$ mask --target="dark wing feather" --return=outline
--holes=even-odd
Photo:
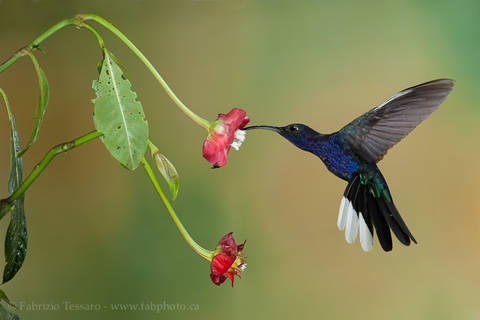
[[[356,119],[344,127],[339,131],[340,135],[349,146],[366,161],[377,163],[381,159],[388,149],[392,147],[424,120],[443,102],[454,86],[454,81],[449,79],[440,79],[421,84],[404,90],[396,94],[377,107]]]

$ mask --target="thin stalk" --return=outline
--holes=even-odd
[[[144,157],[141,161],[141,163],[152,183],[157,193],[160,197],[171,218],[184,239],[193,250],[203,258],[207,260],[207,261],[211,261],[212,259],[213,252],[202,247],[197,243],[193,239],[185,228],[176,214],[175,211],[165,195],[152,169]]]
[[[101,50],[104,50],[105,46],[103,38],[102,38],[96,30],[91,26],[85,23],[81,22],[77,24],[80,26],[90,31],[96,38],[99,44]]]
[[[68,26],[73,25],[84,28],[88,30],[96,37],[101,49],[105,48],[104,47],[104,42],[96,30],[91,26],[87,24],[83,23],[80,16],[76,16],[72,18],[65,19],[57,23],[48,29],[36,38],[29,44],[23,48],[19,49],[7,60],[0,65],[0,73],[6,70],[10,67],[22,57],[26,55],[28,51],[32,51],[38,48],[41,43],[48,38],[58,31]]]
[[[71,141],[59,144],[51,148],[44,157],[34,168],[27,178],[23,182],[18,189],[7,198],[8,202],[12,202],[20,198],[31,185],[40,175],[45,169],[52,160],[58,155],[62,153],[66,152],[83,144],[98,138],[104,134],[98,131],[93,131]]]
[[[82,15],[77,15],[72,18],[62,20],[48,29],[32,41],[30,44],[14,53],[11,57],[0,65],[0,73],[6,70],[22,57],[26,55],[25,48],[31,51],[37,49],[42,42],[58,31],[67,26],[74,25],[85,28],[91,32],[96,37],[101,49],[104,49],[104,41],[93,27],[85,23],[84,21],[91,20],[95,21],[106,28],[119,38],[144,64],[160,84],[168,95],[182,112],[183,112],[196,123],[208,130],[210,130],[212,123],[194,113],[180,100],[152,64],[134,44],[119,30],[109,22],[99,16],[92,14],[86,14]]]
[[[7,61],[3,62],[0,66],[0,73],[6,70],[22,57],[26,55],[26,52],[22,51],[25,49],[31,50],[35,50],[40,44],[42,42],[58,31],[62,29],[67,26],[74,25],[78,23],[78,18],[68,18],[70,19],[65,19],[57,23],[48,29],[36,38],[29,44],[24,48],[20,49],[11,56]]]
[[[152,64],[134,44],[119,30],[109,22],[104,19],[103,18],[93,14],[84,14],[76,16],[85,21],[92,20],[98,23],[109,30],[116,36],[139,58],[160,84],[168,95],[182,112],[183,112],[190,118],[199,125],[203,127],[208,130],[210,129],[211,123],[196,114],[187,107],[175,94]]]

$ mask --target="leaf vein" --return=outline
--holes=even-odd
[[[128,149],[130,158],[132,163],[134,163],[134,159],[132,151],[132,149],[129,132],[127,128],[127,124],[125,116],[124,111],[125,106],[122,103],[119,94],[119,90],[117,86],[116,79],[114,74],[112,65],[110,57],[106,56],[108,57],[108,67],[110,71],[110,75],[112,79],[112,83],[116,97],[118,103],[120,107],[120,111],[122,118],[122,119],[124,126],[124,130],[127,137]]]

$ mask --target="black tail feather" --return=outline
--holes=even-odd
[[[377,202],[377,200],[369,191],[367,197],[369,215],[372,217],[373,223],[375,227],[378,239],[384,251],[391,251],[393,246],[392,243],[392,239],[389,227],[383,215],[380,211]]]
[[[381,198],[377,199],[377,204],[379,209],[385,220],[401,243],[407,246],[410,245],[410,240],[409,235],[404,232],[397,221],[393,216],[387,205],[385,200]]]
[[[393,219],[398,225],[401,229],[404,234],[416,244],[418,244],[416,240],[409,230],[405,223],[401,217],[398,211],[393,203],[393,201],[391,202],[385,201],[386,204],[390,212]]]
[[[394,204],[387,186],[379,170],[378,173],[382,179],[385,187],[379,197],[375,196],[373,181],[371,180],[364,185],[357,174],[351,180],[344,193],[344,197],[350,201],[357,215],[361,214],[372,235],[374,234],[374,228],[376,231],[377,237],[384,251],[391,251],[393,246],[392,241],[391,229],[400,242],[406,246],[410,245],[410,240],[417,244],[415,239],[404,222]]]
[[[354,199],[355,193],[357,189],[358,184],[360,184],[360,179],[358,175],[356,175],[348,185],[346,189],[345,188],[344,197],[345,197],[351,201]]]
[[[362,199],[361,200],[359,204],[359,209],[362,214],[367,225],[372,235],[374,234],[374,230],[372,222],[372,217],[368,209],[368,189],[367,187],[362,185],[362,188],[361,193],[358,197]]]

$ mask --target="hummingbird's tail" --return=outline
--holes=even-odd
[[[340,206],[337,224],[339,230],[345,230],[345,238],[348,243],[353,243],[357,236],[358,231],[360,231],[360,240],[361,246],[364,251],[368,251],[372,249],[373,243],[373,234],[375,229],[380,243],[384,251],[388,251],[392,250],[392,240],[390,228],[402,244],[408,246],[411,240],[416,243],[415,239],[408,229],[405,223],[398,212],[394,204],[386,183],[379,170],[376,168],[374,175],[358,173],[352,177],[343,195]]]

